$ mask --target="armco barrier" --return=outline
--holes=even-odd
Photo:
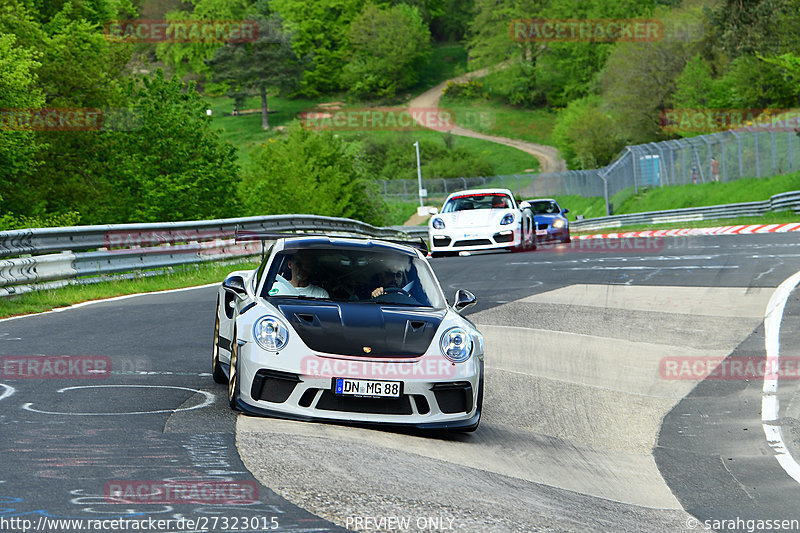
[[[86,277],[162,268],[181,265],[256,255],[262,250],[259,243],[236,243],[233,238],[236,230],[256,230],[294,234],[323,232],[327,234],[364,236],[405,240],[413,240],[417,237],[401,228],[379,228],[356,220],[310,215],[280,215],[272,216],[185,222],[88,226],[31,229],[0,232],[0,259],[0,277],[0,297],[36,289],[36,284]]]
[[[637,213],[600,217],[579,221],[571,221],[571,227],[576,230],[593,230],[639,224],[655,224],[719,219],[762,215],[767,212],[791,209],[796,213],[800,214],[800,191],[793,191],[772,196],[769,200],[758,202],[752,202],[670,210]]]

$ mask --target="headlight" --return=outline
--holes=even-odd
[[[472,352],[472,341],[470,335],[464,329],[457,327],[446,330],[441,338],[440,345],[441,351],[445,358],[455,363],[460,363],[466,361],[470,356]]]
[[[445,228],[445,225],[441,218],[435,218],[433,221],[432,225],[434,229],[436,229],[440,230]]]
[[[287,344],[289,335],[288,330],[278,319],[272,316],[265,316],[260,318],[255,322],[253,332],[255,340],[259,346],[266,350],[275,352],[284,348]]]
[[[507,213],[502,219],[500,223],[500,225],[508,225],[513,223],[514,219],[514,215],[510,213]]]
[[[556,219],[553,223],[552,225],[553,227],[558,229],[563,227],[566,225],[565,224],[564,220],[560,219]]]

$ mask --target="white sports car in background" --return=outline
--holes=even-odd
[[[532,214],[527,203],[517,204],[510,189],[480,189],[462,191],[451,194],[446,200],[440,213],[433,215],[429,221],[429,237],[431,257],[453,255],[461,251],[504,249],[518,251],[536,248]]]
[[[476,302],[469,291],[458,290],[450,307],[426,258],[417,248],[378,240],[309,236],[277,240],[256,270],[230,273],[218,289],[212,365],[214,381],[227,384],[231,408],[284,418],[414,426],[419,428],[470,431],[477,429],[482,410],[484,351],[483,336],[459,313]]]

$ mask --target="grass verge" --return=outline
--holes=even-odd
[[[18,315],[42,312],[83,302],[137,293],[159,291],[196,286],[222,281],[229,272],[236,270],[244,270],[256,268],[258,264],[251,261],[233,264],[225,263],[200,264],[173,268],[165,274],[126,280],[112,279],[106,282],[84,285],[71,285],[56,289],[43,290],[0,298],[0,319]]]
[[[552,145],[552,132],[555,121],[556,113],[552,111],[543,109],[530,109],[513,107],[495,101],[482,99],[470,100],[455,99],[443,96],[440,101],[440,107],[454,112],[456,124],[461,127],[489,135],[518,139],[535,143],[547,145]]]

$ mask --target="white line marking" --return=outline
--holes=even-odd
[[[784,441],[780,424],[778,423],[779,415],[779,401],[777,396],[778,382],[777,374],[765,372],[764,383],[762,391],[762,426],[769,445],[774,451],[776,459],[782,468],[796,481],[800,484],[800,464],[793,458]],[[765,329],[766,369],[779,369],[780,351],[780,328],[786,303],[791,293],[800,282],[800,273],[799,271],[782,283],[774,292],[766,308],[764,321]]]
[[[0,400],[2,400],[11,396],[17,391],[11,386],[6,384],[0,383],[0,387],[3,387],[4,389],[2,394],[0,394]]]
[[[215,399],[214,395],[208,392],[185,387],[158,385],[91,385],[87,386],[76,386],[63,388],[56,391],[58,393],[62,393],[69,390],[99,388],[163,388],[190,391],[205,396],[204,402],[193,407],[147,411],[135,412],[90,413],[58,412],[54,412],[38,410],[33,408],[31,403],[26,403],[21,407],[25,410],[42,414],[57,415],[84,416],[99,416],[132,415],[170,413],[193,410],[203,408],[212,405]]]
[[[728,266],[722,265],[718,266],[712,265],[686,265],[684,266],[664,266],[660,267],[652,266],[630,266],[608,267],[604,266],[582,267],[577,267],[562,269],[565,270],[573,271],[596,270],[676,270],[699,269],[738,269],[740,266]]]

